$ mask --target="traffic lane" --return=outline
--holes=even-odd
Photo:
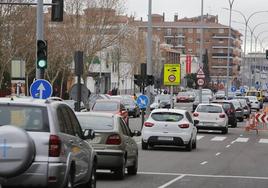
[[[192,111],[192,107],[193,103],[191,102],[187,103],[175,103],[174,108],[177,109],[181,109],[186,110],[191,112]]]
[[[153,188],[158,187],[164,184],[174,177],[171,175],[165,175],[159,176],[152,174],[138,174],[134,176],[126,175],[124,180],[116,180],[116,176],[115,178],[114,175],[110,173],[97,173],[97,187],[102,188],[108,188],[106,187],[113,188],[122,188],[139,187],[143,188],[144,187],[149,188]]]

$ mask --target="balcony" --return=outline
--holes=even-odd
[[[185,35],[183,34],[176,34],[172,33],[174,34],[170,33],[165,33],[164,39],[165,38],[185,38]]]
[[[214,39],[228,39],[229,38],[228,34],[215,34],[211,37]],[[233,35],[232,34],[231,39],[235,40],[235,36]]]
[[[217,59],[227,59],[228,57],[228,53],[212,53],[212,58]],[[233,53],[230,53],[230,58],[233,58]]]

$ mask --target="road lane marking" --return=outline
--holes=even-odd
[[[209,162],[205,161],[199,164],[204,165],[208,163]]]
[[[223,137],[217,136],[213,138],[212,137],[211,141],[222,141],[226,139],[226,137]]]
[[[249,138],[237,138],[237,139],[233,141],[233,143],[236,142],[242,142],[243,143],[248,142]]]
[[[180,176],[184,175],[184,177],[186,176],[199,177],[203,177],[220,178],[224,178],[241,179],[251,179],[264,180],[268,180],[268,177],[249,176],[240,176],[224,175],[217,175],[201,174],[191,174],[175,173],[168,173],[152,172],[138,172],[138,174],[151,175],[158,175],[175,176]]]
[[[226,148],[228,148],[232,145],[227,145]]]
[[[268,143],[268,139],[261,139],[260,138],[259,143]]]
[[[215,154],[217,155],[215,156],[218,156],[222,153],[219,152]]]
[[[205,136],[197,135],[196,139],[199,140],[203,138]]]
[[[185,175],[181,175],[176,178],[170,181],[163,185],[158,187],[159,188],[165,188],[177,181],[183,178],[184,178]]]

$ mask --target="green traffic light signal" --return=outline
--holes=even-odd
[[[46,69],[47,67],[47,42],[42,40],[38,40],[37,43],[37,68],[40,69]]]

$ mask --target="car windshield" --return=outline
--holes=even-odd
[[[83,130],[86,129],[92,129],[96,131],[101,130],[112,130],[114,126],[113,119],[112,117],[98,116],[88,115],[80,114],[76,114],[79,122]]]
[[[222,111],[221,107],[212,105],[199,105],[196,111],[198,112],[213,113],[221,113]]]
[[[183,117],[183,114],[176,113],[166,112],[155,112],[157,113],[153,113],[151,116],[152,119],[156,121],[164,121],[173,122],[177,122],[183,119],[184,115]]]
[[[232,101],[231,101],[236,109],[240,107],[241,107],[241,105],[239,101],[234,100]]]
[[[47,111],[45,107],[38,107],[24,106],[26,105],[20,106],[7,106],[3,105],[5,106],[0,106],[0,126],[5,125],[12,125],[23,129],[27,131],[46,132],[50,131],[49,130],[48,120]]]
[[[109,102],[105,101],[107,102],[96,102],[95,105],[94,105],[92,110],[95,111],[117,111],[118,109],[118,105],[119,107],[118,103],[114,102]]]
[[[164,101],[169,101],[170,99],[170,95],[158,95],[155,97],[155,101],[159,101],[157,100]]]

